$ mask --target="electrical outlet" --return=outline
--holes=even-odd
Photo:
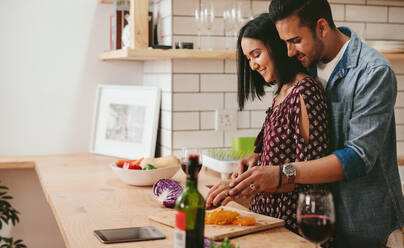
[[[217,109],[216,112],[216,130],[219,131],[236,131],[237,129],[237,110],[235,109]]]

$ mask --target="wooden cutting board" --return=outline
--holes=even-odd
[[[205,224],[205,236],[213,240],[221,240],[227,237],[229,238],[243,235],[282,226],[285,224],[283,220],[243,210],[230,207],[221,207],[214,210],[207,210],[205,214],[207,215],[209,213],[216,210],[217,211],[221,209],[233,211],[240,213],[240,217],[254,217],[256,221],[255,225],[251,226],[227,225],[215,225]],[[149,219],[174,228],[175,220],[175,210],[166,209],[168,211],[161,211],[157,212],[151,216],[149,216]]]

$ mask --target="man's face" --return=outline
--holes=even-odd
[[[293,15],[281,20],[276,22],[276,27],[279,33],[281,39],[285,41],[287,45],[288,51],[288,56],[292,57],[296,56],[297,58],[302,64],[306,68],[316,64],[320,61],[324,50],[324,45],[322,41],[318,38],[316,34],[312,32],[310,28],[306,26],[300,25],[300,20],[297,15]]]

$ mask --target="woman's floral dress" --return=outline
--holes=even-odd
[[[275,98],[271,107],[266,111],[267,115],[262,128],[256,140],[256,147],[255,152],[259,154],[258,165],[265,166],[275,166],[290,162],[311,160],[320,158],[328,154],[328,136],[327,107],[325,95],[322,85],[311,77],[306,77],[298,82],[294,87],[289,95],[279,105],[275,107]],[[298,194],[299,191],[307,190],[313,186],[307,185],[297,184],[294,192],[286,193],[258,193],[252,199],[250,203],[250,209],[254,212],[278,218],[285,220],[285,226],[290,230],[296,233],[298,232],[298,228],[296,220],[296,213]],[[300,96],[302,96],[306,107],[309,120],[309,140],[306,144],[299,127],[300,120],[301,104]]]

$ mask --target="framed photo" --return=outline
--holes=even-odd
[[[94,153],[130,159],[136,159],[142,157],[154,157],[155,152],[161,94],[160,89],[155,87],[135,86],[105,85],[99,85],[96,93],[95,116],[93,126],[90,151]]]

